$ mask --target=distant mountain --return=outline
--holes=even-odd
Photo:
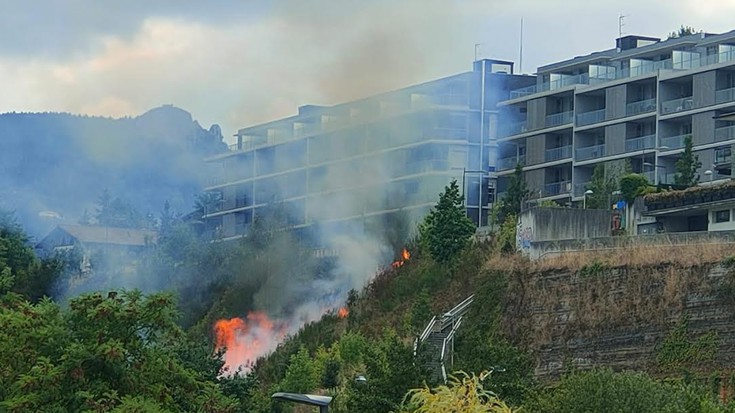
[[[95,202],[106,187],[113,196],[125,199],[143,214],[150,213],[157,217],[167,199],[174,210],[185,213],[191,210],[195,195],[201,192],[209,172],[202,158],[226,149],[219,126],[214,125],[208,130],[202,128],[187,111],[166,104],[136,117],[116,119],[56,113],[9,113],[0,115],[0,208],[13,210],[32,235],[38,237],[58,223],[72,223],[77,221],[85,209],[94,214]]]

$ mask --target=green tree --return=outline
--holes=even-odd
[[[523,201],[527,199],[529,195],[528,187],[523,175],[522,165],[518,164],[515,169],[514,173],[509,178],[509,184],[505,196],[501,201],[500,214],[501,220],[505,220],[508,216],[513,215],[518,216],[520,212]]]
[[[291,356],[285,376],[280,386],[283,391],[298,393],[307,393],[312,391],[318,387],[319,383],[319,378],[317,374],[316,367],[307,349],[303,345],[297,353]]]
[[[586,204],[588,208],[597,209],[609,208],[608,203],[610,200],[611,194],[618,189],[618,177],[611,168],[606,168],[605,164],[597,164],[594,169],[590,182],[586,187],[586,189],[591,190],[592,194],[587,197]]]
[[[418,387],[425,376],[425,373],[415,359],[412,351],[393,330],[387,329],[381,338],[370,342],[363,352],[363,372],[368,382],[364,385],[357,384],[354,380],[348,380],[344,392],[334,399],[340,403],[334,411],[339,412],[384,413],[398,410],[403,397],[409,389]]]
[[[0,361],[3,368],[0,378],[0,411],[15,412],[39,411],[52,412],[105,411],[234,412],[237,402],[223,395],[211,373],[190,368],[177,352],[186,338],[175,323],[175,305],[171,295],[157,294],[146,296],[134,291],[130,292],[85,295],[71,300],[68,310],[64,311],[49,299],[33,304],[10,294],[2,298],[4,304],[0,308]]]
[[[497,244],[500,251],[507,254],[512,253],[516,251],[517,245],[516,246],[517,230],[517,217],[514,213],[510,215],[506,215],[499,232],[497,240]]]
[[[697,155],[693,153],[693,144],[691,135],[687,135],[684,139],[684,151],[676,162],[675,165],[675,184],[678,185],[688,187],[698,185],[700,177],[697,173],[698,169],[701,168],[702,164]]]
[[[440,195],[438,203],[429,213],[419,227],[419,240],[437,262],[444,263],[451,261],[466,247],[475,231],[475,225],[467,216],[463,204],[464,198],[460,193],[456,180],[453,180]]]
[[[46,295],[50,295],[51,289],[61,273],[63,268],[63,262],[54,258],[40,260],[35,254],[29,243],[28,237],[17,222],[12,213],[0,210],[0,294],[8,292],[14,292],[34,301]]]
[[[524,406],[524,411],[551,413],[583,413],[591,412],[602,413],[635,412],[639,413],[720,412],[725,411],[707,391],[696,388],[658,382],[643,373],[626,372],[617,374],[608,369],[570,374],[563,378],[557,387],[542,393]]]
[[[630,174],[623,176],[620,180],[620,189],[623,199],[628,203],[632,203],[635,199],[637,197],[643,194],[646,189],[649,185],[649,183],[645,176],[638,174]]]
[[[97,225],[113,227],[132,228],[143,228],[147,227],[146,217],[134,208],[129,202],[122,198],[118,197],[113,197],[109,190],[105,188],[98,198],[95,219]]]
[[[668,39],[672,39],[690,35],[695,34],[698,32],[693,28],[694,27],[681,25],[679,29],[677,31],[671,32],[670,33],[669,32]]]

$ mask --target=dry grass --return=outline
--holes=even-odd
[[[532,271],[567,270],[577,270],[585,266],[597,263],[610,267],[632,267],[657,266],[671,264],[686,268],[720,262],[725,258],[735,254],[735,244],[692,244],[688,245],[634,246],[614,249],[564,253],[541,259],[532,263]]]

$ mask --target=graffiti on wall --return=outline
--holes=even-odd
[[[531,248],[531,243],[533,240],[533,229],[529,226],[523,227],[523,224],[521,220],[519,220],[517,225],[516,232],[516,245],[518,250],[527,250]]]

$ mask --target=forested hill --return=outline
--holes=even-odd
[[[201,127],[187,111],[166,104],[136,117],[115,119],[56,113],[9,113],[0,115],[0,208],[13,210],[32,236],[39,236],[59,222],[76,222],[86,208],[93,213],[95,202],[106,187],[113,196],[121,196],[140,212],[157,215],[167,199],[178,212],[189,212],[195,196],[204,187],[207,171],[203,159],[207,155],[224,150],[220,128],[215,124],[208,130]]]

